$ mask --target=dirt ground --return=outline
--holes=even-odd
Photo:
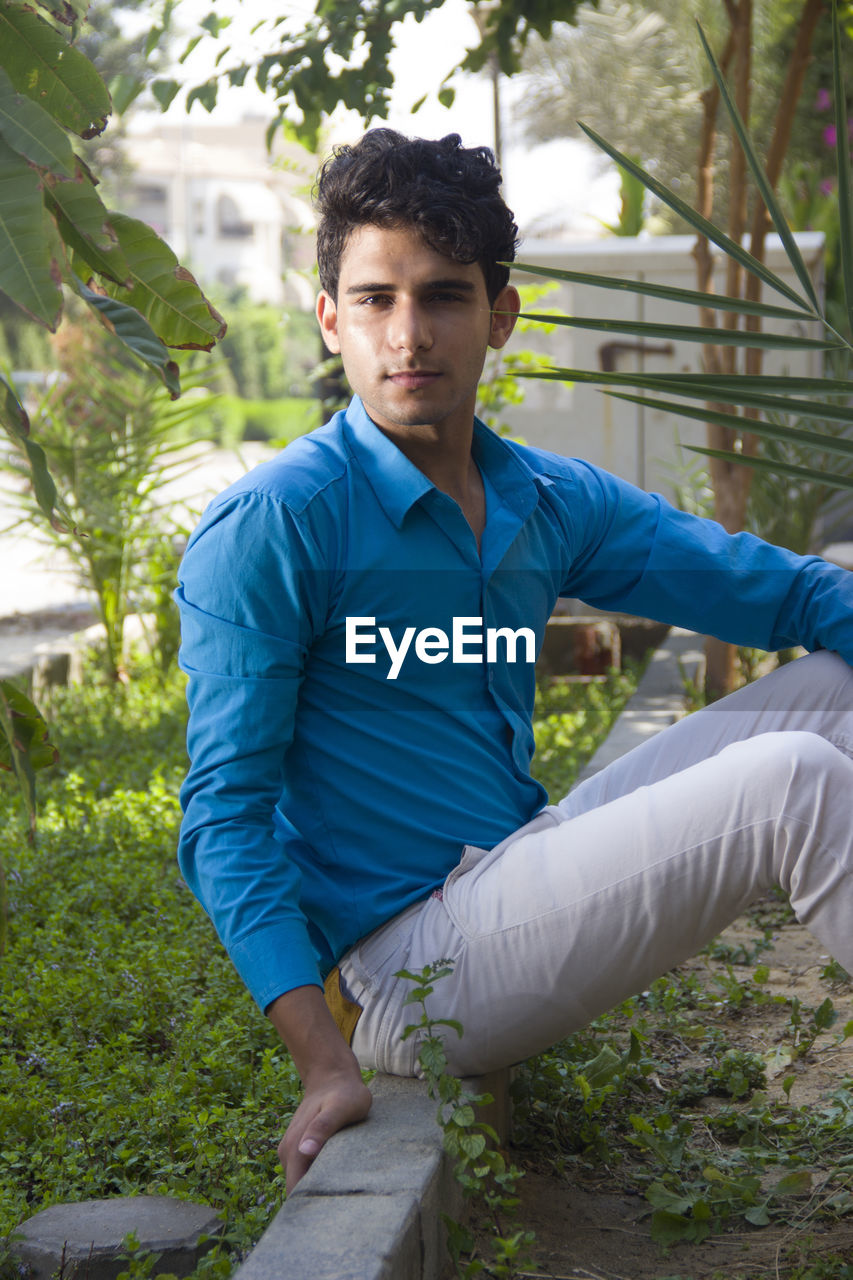
[[[640,1192],[625,1193],[604,1169],[589,1178],[572,1174],[559,1176],[529,1167],[529,1152],[512,1152],[514,1159],[528,1169],[520,1186],[519,1224],[535,1232],[536,1238],[532,1253],[540,1280],[712,1280],[781,1280],[792,1274],[792,1250],[799,1276],[818,1260],[836,1254],[853,1265],[853,1216],[827,1224],[810,1219],[809,1204],[798,1205],[797,1223],[782,1231],[774,1225],[712,1236],[701,1244],[678,1244],[665,1253],[649,1236],[650,1207]],[[766,991],[799,998],[804,1007],[816,1008],[830,993],[842,1026],[852,1015],[849,984],[831,993],[819,974],[829,960],[817,942],[801,927],[793,923],[778,930],[773,947],[759,958],[771,968]],[[848,1041],[839,1046],[832,1031],[821,1035],[808,1055],[797,1066],[797,1077],[789,1100],[800,1107],[818,1101],[853,1072],[853,1045]],[[760,1054],[774,1048],[789,1017],[789,1006],[770,1003],[753,1007],[740,1019],[739,1044]],[[733,943],[755,937],[755,927],[740,921],[722,936]],[[775,1076],[768,1071],[768,1094],[780,1093],[782,1079],[791,1069],[781,1067]],[[820,1197],[821,1170],[814,1169],[811,1205]],[[709,962],[700,957],[690,964],[702,970]],[[849,1145],[853,1156],[853,1130]]]

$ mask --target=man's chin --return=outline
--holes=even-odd
[[[380,426],[406,428],[430,426],[435,424],[447,416],[446,407],[427,403],[413,403],[388,405],[370,404],[365,401],[365,408],[371,418]]]

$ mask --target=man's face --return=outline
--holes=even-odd
[[[471,431],[478,384],[488,347],[501,348],[511,334],[519,307],[518,292],[508,285],[490,307],[480,264],[461,264],[429,247],[413,228],[368,225],[353,230],[342,253],[337,301],[323,291],[317,303],[317,314],[326,344],[332,352],[341,354],[349,382],[378,426],[393,436],[406,436],[412,427],[437,426]]]

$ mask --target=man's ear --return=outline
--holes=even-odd
[[[340,354],[341,349],[337,326],[337,311],[336,304],[330,294],[323,290],[318,297],[316,305],[316,315],[326,347],[333,354]]]
[[[491,325],[489,341],[489,346],[495,349],[500,349],[505,345],[512,333],[520,312],[521,302],[518,291],[513,285],[507,285],[500,292],[492,305]]]

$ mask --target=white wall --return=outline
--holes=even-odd
[[[506,411],[506,421],[530,444],[591,461],[647,489],[672,494],[672,468],[697,455],[683,454],[675,442],[704,443],[705,425],[611,399],[593,385],[528,380],[524,404]],[[693,236],[614,238],[585,243],[525,242],[518,253],[521,262],[604,275],[646,280],[675,287],[696,288]],[[569,315],[691,324],[698,323],[697,309],[613,290],[564,283],[535,306],[539,311],[562,311]],[[550,336],[536,331],[512,338],[517,347],[547,352],[555,365],[593,371],[601,369],[602,346],[613,341],[635,344],[638,340],[629,335],[607,334],[560,326]],[[679,341],[669,354],[619,352],[615,369],[650,373],[701,372],[701,345]],[[822,370],[821,352],[765,353],[764,371],[819,376]],[[817,288],[822,289],[823,235],[803,232],[796,238]],[[777,236],[768,238],[766,265],[794,288],[799,286]],[[793,322],[764,320],[767,331],[793,332],[804,327]],[[715,283],[716,292],[725,294],[724,255],[718,254],[721,268]],[[787,305],[785,298],[765,288],[762,300]],[[516,273],[513,280],[520,287],[538,280],[531,274]]]

